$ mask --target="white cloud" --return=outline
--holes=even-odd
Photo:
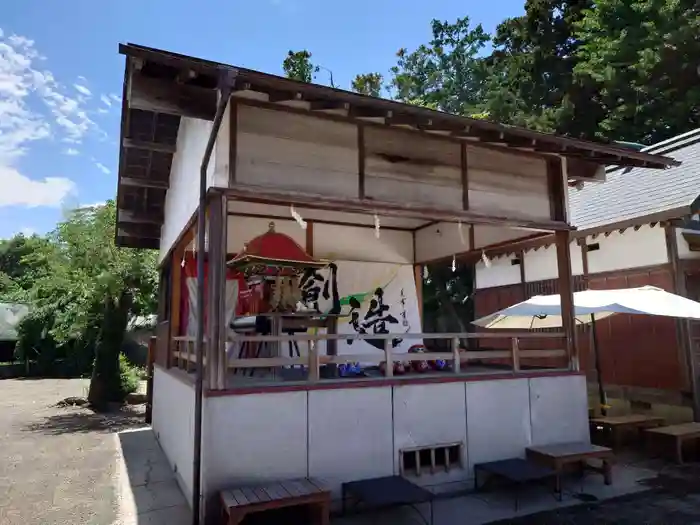
[[[92,208],[104,206],[106,205],[107,201],[98,201],[96,202],[86,204],[82,204],[81,203],[80,208]]]
[[[108,168],[103,164],[99,162],[96,162],[95,164],[97,168],[105,174],[111,174],[111,170]]]
[[[87,105],[90,91],[84,86],[88,83],[85,78],[79,77],[80,84],[73,84],[79,95],[62,85],[41,63],[46,60],[38,51],[33,40],[19,35],[8,35],[0,29],[0,207],[9,205],[36,206],[60,206],[62,201],[75,191],[75,185],[70,179],[59,177],[48,177],[40,181],[17,170],[17,161],[25,155],[33,144],[49,138],[70,144],[79,144],[89,134],[94,134],[101,138],[105,133],[90,119],[90,109]],[[68,147],[63,152],[69,156],[77,153],[76,147]]]
[[[29,237],[37,233],[36,230],[30,227],[25,227],[20,230],[20,234],[26,237]]]
[[[41,181],[33,180],[23,175],[13,168],[0,166],[0,187],[4,190],[0,192],[0,207],[14,205],[31,207],[44,206],[59,207],[65,198],[76,190],[75,183],[67,178],[57,177],[48,177]]]
[[[100,99],[106,106],[111,107],[113,102],[108,95],[102,94],[100,97]]]
[[[73,148],[68,148],[63,151],[64,155],[73,156],[79,155],[79,151],[77,149]]]
[[[78,84],[74,84],[74,88],[80,93],[88,97],[92,95],[91,91],[86,87],[84,85]]]
[[[109,97],[116,103],[120,103],[122,102],[122,98],[119,96],[115,94],[110,94]]]

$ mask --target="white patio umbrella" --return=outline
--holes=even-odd
[[[574,293],[574,314],[577,322],[583,324],[619,313],[662,316],[689,319],[700,319],[700,303],[688,299],[651,286],[637,288],[606,290],[587,290]],[[553,328],[562,327],[560,295],[537,296],[476,320],[472,323],[485,328],[504,329],[532,329]]]
[[[607,405],[601,374],[595,325],[595,321],[620,313],[639,315],[650,315],[700,320],[700,303],[665,291],[651,285],[637,288],[606,290],[587,290],[573,293],[574,313],[576,322],[581,324],[592,323],[592,342],[598,379],[600,402],[602,407]],[[532,329],[555,328],[562,326],[560,295],[537,296],[476,320],[472,323],[485,328],[500,329]]]

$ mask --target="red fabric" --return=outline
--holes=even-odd
[[[318,262],[312,257],[298,244],[290,237],[281,233],[275,232],[272,225],[270,231],[256,237],[248,242],[244,251],[237,255],[242,258],[244,255],[253,256],[266,259],[273,261],[283,260],[310,263]]]
[[[226,281],[238,280],[239,284],[239,290],[238,301],[236,311],[237,316],[259,313],[262,309],[262,287],[257,285],[249,288],[242,273],[231,268],[227,268],[226,275]],[[189,313],[189,292],[186,279],[197,277],[197,258],[191,251],[185,254],[185,264],[183,268],[183,277],[181,281],[180,321],[179,335],[185,335]],[[205,255],[204,267],[205,273],[205,290],[208,283],[208,262]],[[205,295],[205,323],[207,316],[207,304]],[[226,260],[230,260],[234,256],[228,255]]]

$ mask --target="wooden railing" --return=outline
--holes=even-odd
[[[292,341],[299,343],[308,342],[308,354],[300,357],[263,357],[226,359],[227,370],[270,369],[278,367],[300,366],[308,368],[308,381],[313,382],[320,381],[320,366],[356,362],[371,365],[377,365],[390,362],[392,366],[386,366],[385,377],[393,377],[393,363],[398,362],[430,361],[441,360],[452,363],[451,372],[457,374],[464,373],[463,368],[471,361],[487,362],[510,365],[510,370],[515,373],[521,372],[522,359],[563,358],[567,356],[566,349],[522,349],[520,343],[525,340],[560,339],[563,347],[565,335],[559,332],[537,333],[480,333],[360,334],[311,334],[283,335],[241,335],[230,338],[229,343],[285,343]],[[321,355],[318,350],[319,341],[338,340],[364,340],[363,339],[384,340],[384,350],[373,354]],[[396,338],[407,340],[451,340],[451,352],[404,353],[398,354],[394,353],[391,342]],[[175,337],[172,343],[172,364],[188,372],[194,371],[196,359],[194,347],[194,339],[189,337]],[[511,343],[509,350],[466,350],[460,347],[460,339],[497,340],[510,339]],[[205,340],[205,368],[209,355]],[[566,364],[560,368],[568,368],[569,364],[567,359]]]

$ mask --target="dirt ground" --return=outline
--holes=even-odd
[[[136,428],[144,425],[142,412],[134,410],[103,416],[94,414],[90,410],[76,407],[61,408],[54,406],[59,400],[73,396],[80,397],[86,395],[87,382],[82,380],[29,379],[27,380],[0,380],[0,525],[75,525],[79,524],[108,525],[118,522],[118,482],[116,473],[118,445],[114,432],[128,428]]]

